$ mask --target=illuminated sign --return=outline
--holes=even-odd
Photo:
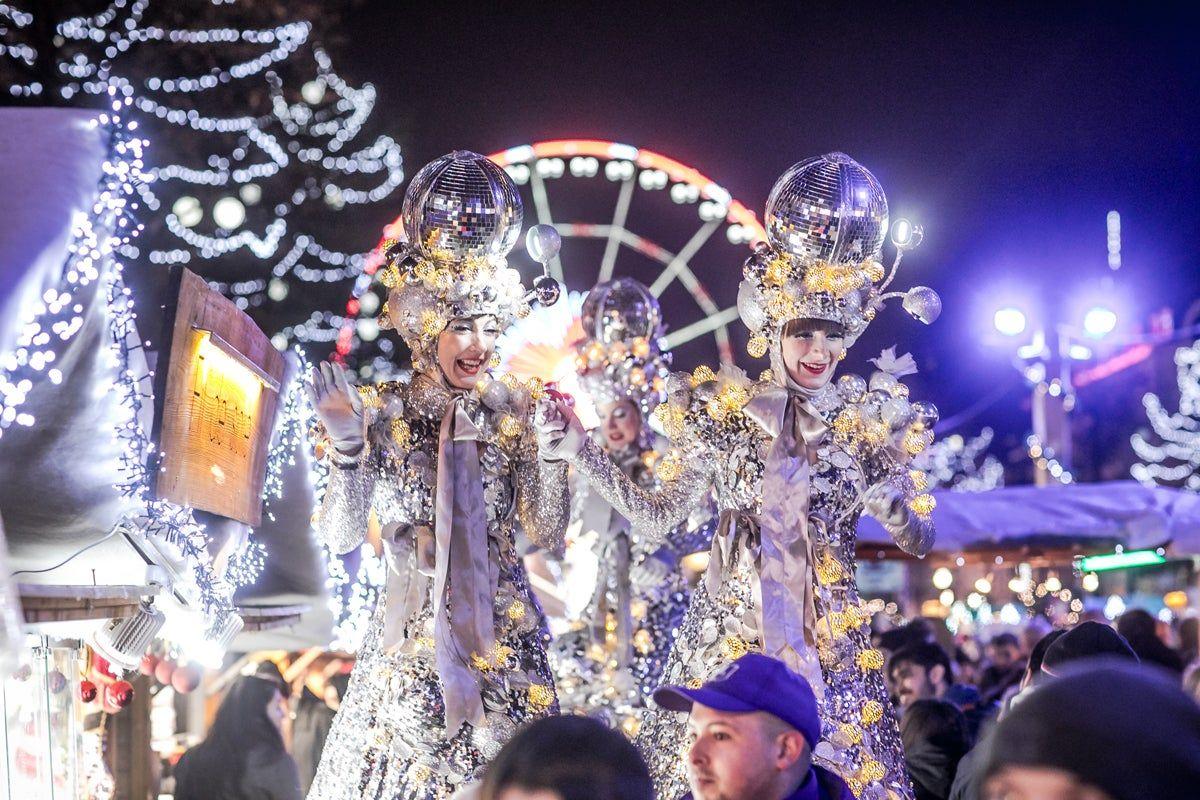
[[[257,526],[261,520],[261,498],[269,439],[283,373],[283,360],[262,331],[230,301],[209,288],[199,277],[184,269],[175,317],[160,425],[161,469],[157,485],[159,497]]]

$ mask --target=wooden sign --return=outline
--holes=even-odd
[[[251,319],[194,273],[183,269],[171,331],[170,352],[158,427],[161,462],[156,491],[161,498],[254,525],[260,524],[267,454],[284,371],[284,359]]]

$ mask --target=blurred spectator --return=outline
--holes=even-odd
[[[334,717],[346,692],[349,674],[336,674],[327,679],[321,670],[312,670],[305,679],[297,699],[292,729],[292,753],[298,765],[302,789],[307,792],[313,780]],[[341,663],[335,660],[330,666],[337,668]]]
[[[1179,623],[1178,632],[1180,643],[1179,652],[1185,666],[1194,664],[1200,657],[1200,617],[1192,616],[1184,619]]]
[[[706,684],[695,689],[679,686],[660,687],[653,695],[660,708],[689,713],[688,727],[693,739],[688,755],[688,775],[692,792],[684,797],[699,800],[854,800],[850,789],[838,776],[812,763],[812,752],[820,738],[821,724],[815,695],[805,679],[788,669],[781,661],[754,652],[736,660]]]
[[[959,682],[975,685],[978,681],[981,668],[980,649],[975,639],[969,637],[965,637],[955,645],[953,662]]]
[[[1009,688],[1016,685],[1024,674],[1026,665],[1022,656],[1019,641],[1014,634],[1006,632],[994,636],[988,643],[985,649],[988,665],[981,673],[978,686],[983,704],[989,704],[997,702]]]
[[[1045,617],[1037,616],[1027,620],[1020,634],[1021,650],[1024,655],[1028,655],[1032,653],[1036,645],[1044,639],[1054,629]]]
[[[1051,631],[1045,635],[1034,645],[1027,661],[1026,668],[1018,685],[1011,688],[1005,695],[1001,704],[1001,712],[1008,709],[1015,698],[1023,692],[1041,682],[1045,674],[1042,669],[1045,654],[1057,639],[1066,634],[1066,629]]]
[[[932,628],[924,618],[917,618],[901,626],[877,633],[873,636],[875,646],[887,653],[891,653],[913,644],[917,644],[933,640]]]
[[[1079,624],[1056,639],[1046,651],[1042,664],[1042,672],[1051,676],[1059,675],[1069,663],[1094,658],[1109,658],[1138,662],[1139,658],[1124,638],[1109,626],[1093,621],[1087,621]]]
[[[959,709],[947,702],[935,700],[917,700],[906,709],[900,724],[900,732],[909,774],[913,782],[916,800],[947,800],[959,763],[971,746],[965,717]]]
[[[1195,800],[1200,782],[1200,708],[1169,680],[1130,663],[1114,661],[1069,667],[1066,674],[1037,687],[999,723],[988,741],[983,771],[985,800],[1039,800],[1043,798],[1073,798],[1101,800]]]
[[[983,722],[995,712],[996,704],[983,704],[976,689],[970,685],[955,683],[949,656],[940,646],[930,641],[907,647],[893,654],[887,670],[888,676],[894,687],[902,713],[913,703],[919,700],[937,699],[952,703],[963,713],[967,721],[969,734],[973,743]]]
[[[560,716],[540,719],[525,727],[512,737],[489,766],[477,796],[483,800],[653,800],[653,786],[648,770],[636,748],[625,737],[594,720],[579,716]]]
[[[1183,674],[1184,662],[1178,654],[1159,638],[1157,631],[1158,622],[1151,614],[1143,609],[1132,609],[1121,615],[1117,620],[1116,630],[1124,637],[1143,663],[1155,664],[1178,675]]]
[[[1184,690],[1200,704],[1200,669],[1193,665],[1186,674],[1184,680]]]
[[[284,705],[279,682],[255,675],[243,675],[234,680],[221,703],[212,726],[203,742],[184,753],[175,767],[175,800],[298,800],[302,797],[296,764],[285,750],[280,730],[284,714]]]

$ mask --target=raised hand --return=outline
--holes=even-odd
[[[564,400],[548,396],[538,403],[534,419],[540,453],[543,460],[552,461],[572,458],[582,449],[587,440],[587,433],[568,403]]]
[[[336,364],[322,362],[313,368],[310,381],[305,387],[314,408],[335,447],[344,454],[352,455],[362,448],[364,441],[364,416],[362,400],[356,387],[350,384],[342,367]]]

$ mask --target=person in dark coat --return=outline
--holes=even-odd
[[[1157,620],[1148,612],[1142,609],[1132,609],[1121,615],[1117,621],[1116,629],[1128,642],[1130,646],[1144,664],[1154,664],[1178,676],[1182,676],[1185,665],[1180,655],[1161,640],[1157,633]]]
[[[296,764],[285,750],[281,733],[284,705],[278,682],[252,674],[238,678],[232,683],[218,710],[212,726],[204,741],[185,752],[174,768],[175,800],[301,800],[302,796]]]
[[[947,800],[960,762],[971,746],[965,715],[951,703],[937,700],[917,700],[906,709],[900,723],[900,731],[909,774],[913,782],[916,800]]]
[[[1083,797],[1112,800],[1195,800],[1200,784],[1200,707],[1167,677],[1126,660],[1090,661],[1066,668],[1062,675],[1036,688],[999,722],[989,740],[983,771],[983,800],[1010,798]]]

